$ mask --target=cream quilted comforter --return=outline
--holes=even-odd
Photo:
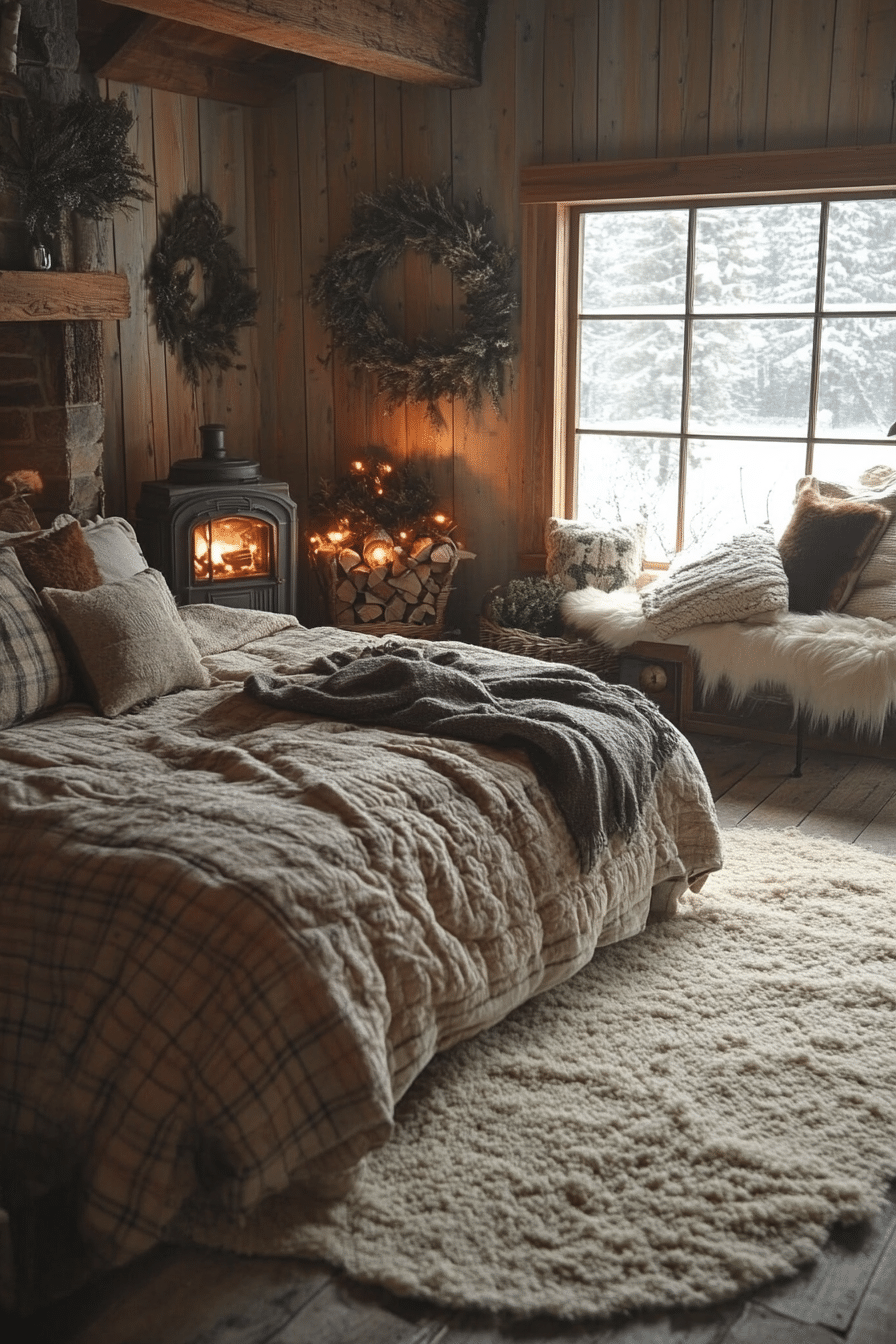
[[[600,945],[635,934],[654,916],[673,914],[678,895],[720,865],[719,837],[705,780],[687,742],[661,771],[641,829],[629,843],[616,836],[587,877],[552,798],[538,783],[522,752],[279,713],[242,694],[241,682],[252,671],[301,672],[318,654],[359,642],[344,632],[287,628],[243,644],[255,627],[229,617],[217,628],[207,611],[191,628],[217,683],[208,690],[180,692],[111,722],[78,707],[0,734],[0,1137],[3,1159],[52,1180],[76,1178],[81,1191],[81,1231],[99,1261],[120,1263],[157,1242],[188,1196],[213,1186],[229,1210],[241,1211],[294,1180],[325,1188],[390,1135],[394,1104],[434,1053],[491,1025],[526,998],[577,971]]]

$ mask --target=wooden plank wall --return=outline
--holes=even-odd
[[[240,356],[231,370],[207,376],[196,390],[189,385],[158,338],[145,278],[146,268],[165,216],[186,191],[205,191],[218,203],[225,221],[234,227],[230,240],[249,264],[257,264],[254,156],[249,109],[108,81],[101,90],[113,98],[124,92],[136,120],[130,137],[134,152],[156,182],[150,198],[132,211],[118,213],[113,221],[109,264],[130,278],[131,318],[105,325],[106,436],[104,465],[108,512],[121,512],[132,518],[142,482],[166,477],[172,461],[199,454],[199,424],[218,421],[227,425],[226,443],[233,456],[257,456],[260,439],[258,329],[248,328],[239,333]]]
[[[115,263],[132,278],[133,318],[109,329],[107,471],[110,507],[132,509],[141,480],[166,474],[170,459],[196,452],[196,425],[209,418],[227,423],[230,451],[259,457],[267,473],[289,481],[303,515],[309,490],[368,446],[381,445],[431,468],[445,506],[458,520],[458,536],[479,558],[461,566],[448,618],[469,633],[483,593],[516,572],[518,553],[537,549],[542,519],[526,518],[521,502],[521,448],[538,412],[537,399],[521,397],[522,353],[500,413],[445,406],[445,428],[436,430],[417,406],[387,413],[371,381],[332,358],[316,313],[301,302],[310,278],[347,231],[354,196],[407,175],[433,182],[449,174],[455,200],[472,200],[481,189],[499,239],[519,248],[518,170],[528,164],[887,142],[893,139],[896,5],[878,0],[491,0],[481,88],[457,91],[404,85],[340,67],[306,75],[272,109],[248,110],[132,88],[125,90],[137,111],[136,148],[158,181],[155,201],[114,225]],[[234,241],[255,267],[263,297],[257,328],[243,333],[243,367],[190,393],[160,348],[148,320],[142,274],[159,218],[185,187],[208,189],[235,228]],[[412,256],[380,286],[390,321],[409,338],[462,322],[462,297],[447,274]],[[540,296],[535,274],[525,276],[527,323],[551,320],[553,295]],[[323,619],[308,580],[300,616]],[[537,383],[543,371],[524,370]]]

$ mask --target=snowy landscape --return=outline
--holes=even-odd
[[[647,518],[647,559],[662,563],[682,545],[705,545],[767,520],[779,535],[791,513],[796,481],[807,472],[848,483],[875,463],[896,466],[896,440],[885,437],[896,413],[896,200],[876,200],[590,212],[582,216],[577,416],[578,516],[597,520]],[[687,468],[680,535],[678,516],[682,444]]]

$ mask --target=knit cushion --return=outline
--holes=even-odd
[[[78,593],[55,588],[44,588],[41,599],[61,628],[82,673],[93,706],[107,717],[114,717],[137,704],[179,689],[209,686],[211,679],[180,619],[173,599],[162,575],[149,568],[129,579]]]
[[[699,625],[742,620],[759,614],[788,609],[788,588],[785,573],[770,526],[764,525],[717,546],[702,556],[673,562],[667,574],[639,591],[643,614],[663,639],[669,639],[682,630]]]
[[[850,615],[888,620],[896,620],[896,521],[891,521],[877,542],[867,562],[858,575],[851,593],[841,610]],[[880,504],[896,515],[896,472],[887,467],[876,467],[868,470],[860,477],[861,485],[855,489],[838,483],[815,480],[819,493],[826,498],[857,500],[863,502]]]
[[[790,588],[789,606],[792,611],[811,613],[827,610],[840,611],[847,602],[860,575],[892,519],[892,510],[879,502],[823,497],[812,477],[805,477],[799,483],[794,513],[778,544]]]
[[[591,587],[611,591],[634,583],[641,571],[646,537],[646,524],[601,526],[587,522],[550,517],[546,529],[546,571],[548,576],[558,579],[567,591]]]
[[[25,576],[15,552],[10,547],[0,547],[0,728],[5,728],[56,707],[69,699],[73,691],[72,677],[62,648],[43,610],[36,592]]]

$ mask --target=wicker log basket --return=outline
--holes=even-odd
[[[317,572],[323,587],[331,623],[341,628],[357,630],[380,636],[400,635],[417,639],[439,639],[445,629],[445,612],[457,564],[467,553],[460,554],[452,542],[444,546],[446,539],[438,538],[445,550],[450,550],[450,557],[432,564],[428,551],[433,549],[432,542],[426,553],[426,581],[430,590],[422,592],[420,602],[409,598],[404,605],[406,620],[386,620],[389,577],[388,566],[371,572],[370,567],[362,563],[347,571],[341,567],[336,556],[318,553],[314,558]],[[420,573],[423,560],[405,557],[402,570],[412,566]]]
[[[584,668],[599,675],[606,681],[617,681],[619,669],[619,651],[597,641],[561,636],[543,636],[522,629],[500,626],[492,617],[492,599],[501,590],[499,585],[486,595],[479,620],[479,640],[481,645],[512,654],[528,656],[545,661],[565,663]]]

